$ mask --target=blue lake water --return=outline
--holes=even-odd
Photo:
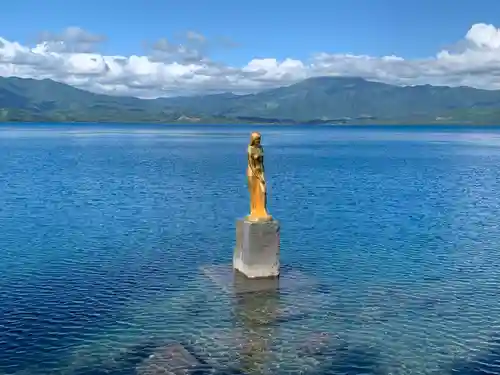
[[[394,127],[383,128],[202,126],[6,125],[0,126],[0,374],[141,374],[141,363],[163,345],[179,341],[207,366],[203,373],[308,374],[442,374],[468,375],[500,373],[500,128]],[[205,267],[230,265],[235,238],[235,220],[247,214],[246,149],[250,131],[257,129],[263,133],[270,213],[281,222],[281,257],[284,269],[312,282],[311,287],[291,287],[276,294],[258,293],[238,298],[206,276]]]

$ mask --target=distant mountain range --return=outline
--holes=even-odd
[[[349,124],[496,124],[500,125],[500,91],[483,90],[466,87],[449,87],[425,85],[403,87],[368,81],[360,78],[346,77],[323,77],[311,78],[292,85],[247,95],[222,94],[187,97],[161,98],[152,100],[96,94],[50,80],[39,80],[10,77],[0,77],[0,122],[91,122],[166,123],[245,123],[312,124],[316,123]]]

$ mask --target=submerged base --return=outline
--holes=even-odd
[[[229,263],[225,265],[207,265],[200,268],[203,274],[207,278],[224,291],[234,295],[241,295],[246,293],[267,292],[277,290],[288,292],[314,289],[320,284],[316,279],[298,270],[285,268],[279,278],[262,278],[250,279],[241,273],[233,269]]]
[[[280,229],[279,222],[275,220],[265,221],[250,221],[245,219],[237,220],[236,231],[236,245],[233,257],[233,268],[240,272],[248,278],[271,278],[279,276],[280,260],[279,262],[280,242],[279,233]]]

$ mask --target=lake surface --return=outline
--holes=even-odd
[[[235,296],[206,276],[211,266],[229,267],[235,239],[235,221],[248,213],[245,152],[251,128],[243,126],[4,125],[0,127],[0,374],[145,374],[140,363],[168,343],[181,343],[206,366],[197,373],[310,374],[444,374],[468,375],[500,373],[500,128],[394,127],[381,128],[295,127],[260,127],[265,148],[270,213],[281,222],[283,281],[294,272],[306,283],[291,284],[278,292]]]

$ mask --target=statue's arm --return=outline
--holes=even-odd
[[[255,158],[254,154],[255,154],[251,148],[249,148],[248,153],[248,166],[253,174],[255,174]]]
[[[255,162],[258,166],[258,172],[257,174],[262,183],[265,183],[264,170],[264,154],[262,149],[260,149],[256,151],[256,155]]]

